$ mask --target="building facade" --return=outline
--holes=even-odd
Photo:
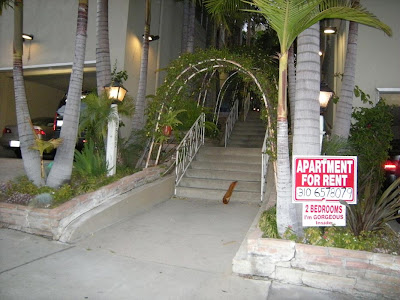
[[[24,76],[27,96],[31,117],[54,116],[59,102],[68,89],[73,59],[78,7],[78,0],[31,0],[24,2],[24,15],[23,32],[33,35],[33,40],[23,42],[23,53]],[[128,74],[128,78],[124,85],[128,90],[128,94],[135,98],[138,87],[142,42],[142,35],[144,31],[145,13],[145,1],[129,0],[114,0],[109,2],[109,31],[111,66],[117,65],[117,71],[126,70]],[[153,0],[151,7],[151,34],[161,36],[158,40],[150,43],[148,67],[147,89],[146,94],[154,94],[158,86],[163,82],[164,74],[161,70],[167,66],[169,62],[179,56],[181,49],[183,18],[183,3],[175,0]],[[12,74],[13,38],[13,27],[14,13],[12,9],[8,7],[0,17],[0,95],[0,128],[7,124],[15,124],[16,120]],[[96,0],[89,0],[88,26],[83,90],[94,90],[96,86]],[[205,47],[205,30],[196,20],[196,47]],[[124,130],[129,132],[129,127]]]

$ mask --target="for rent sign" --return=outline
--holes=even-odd
[[[357,176],[357,158],[348,156],[326,156],[306,157],[294,156],[293,161],[293,181],[292,201],[295,203],[303,203],[303,226],[346,226],[346,207],[338,202],[343,200],[350,204],[356,204],[357,200],[357,184],[356,180]]]
[[[337,202],[343,200],[350,204],[355,204],[357,201],[357,184],[356,180],[357,162],[357,158],[350,156],[326,156],[306,157],[294,156],[293,161],[293,181],[292,201],[295,203],[307,203],[317,201]]]

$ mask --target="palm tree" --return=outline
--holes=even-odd
[[[96,70],[97,88],[97,92],[100,97],[103,91],[105,86],[111,82],[111,66],[110,57],[109,38],[108,15],[108,0],[97,0],[97,16],[96,20],[97,24],[96,28],[97,32],[96,62]]]
[[[360,7],[353,7],[351,1],[342,0],[254,0],[251,2],[245,2],[255,5],[259,10],[247,10],[249,11],[262,14],[266,19],[271,27],[276,31],[280,43],[278,103],[277,114],[277,220],[279,233],[282,234],[290,226],[295,223],[296,215],[291,202],[291,179],[289,155],[288,140],[287,95],[287,82],[288,50],[297,36],[305,30],[325,18],[335,18],[355,21],[370,26],[384,30],[387,34],[391,34],[390,28],[364,9]],[[236,6],[239,0],[208,0],[209,5],[217,7],[216,13],[221,13],[226,6],[233,10]],[[302,108],[296,105],[296,110]]]
[[[349,22],[349,28],[344,71],[340,96],[340,101],[338,102],[333,127],[332,134],[347,139],[349,135],[350,131],[353,98],[355,83],[355,69],[357,49],[358,31],[358,23],[354,22]],[[354,5],[358,6],[360,1],[354,0]]]
[[[135,110],[132,123],[132,128],[134,132],[138,131],[143,129],[145,121],[144,122],[145,100],[146,89],[147,83],[148,59],[149,47],[150,25],[151,21],[151,0],[146,0],[145,11],[145,23],[143,39],[141,61],[138,90],[135,105]]]
[[[34,132],[31,129],[31,122],[24,84],[22,56],[23,54],[22,36],[23,20],[23,0],[16,0],[14,3],[14,35],[13,58],[13,75],[16,111],[18,130],[19,134],[21,151],[25,172],[28,177],[35,185],[40,186],[45,184],[44,180],[41,176],[41,162],[39,152],[30,148],[34,144],[35,140]],[[3,2],[1,6],[2,8],[5,3]]]
[[[196,0],[183,0],[183,18],[182,35],[182,39],[181,52],[184,53],[188,52],[189,53],[193,53],[194,49],[194,44],[195,22]]]
[[[68,95],[62,129],[59,137],[63,139],[63,142],[58,149],[55,157],[53,166],[49,174],[47,181],[48,186],[57,188],[70,180],[72,171],[74,152],[78,131],[83,77],[83,71],[86,45],[88,13],[88,0],[79,0],[76,37],[75,42],[75,53],[68,91]]]

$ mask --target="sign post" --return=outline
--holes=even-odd
[[[357,204],[357,157],[351,156],[293,156],[293,178],[292,203],[303,203],[303,226],[346,226],[346,207],[338,202],[341,200],[345,201],[349,204]]]

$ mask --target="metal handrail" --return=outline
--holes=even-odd
[[[267,140],[269,135],[268,132],[268,128],[265,133],[265,135],[262,150],[262,161],[261,180],[261,202],[263,202],[264,198],[265,189],[266,185],[267,175],[268,168],[269,156],[266,152],[267,150]]]
[[[175,172],[176,174],[175,187],[175,196],[176,194],[176,187],[179,183],[186,171],[199,149],[204,143],[205,127],[205,115],[203,112],[194,123],[181,142],[178,146],[176,150]]]
[[[233,130],[233,128],[235,124],[238,119],[239,113],[238,109],[239,107],[239,102],[240,101],[236,100],[228,116],[225,126],[225,140],[224,145],[226,148],[228,140]]]

